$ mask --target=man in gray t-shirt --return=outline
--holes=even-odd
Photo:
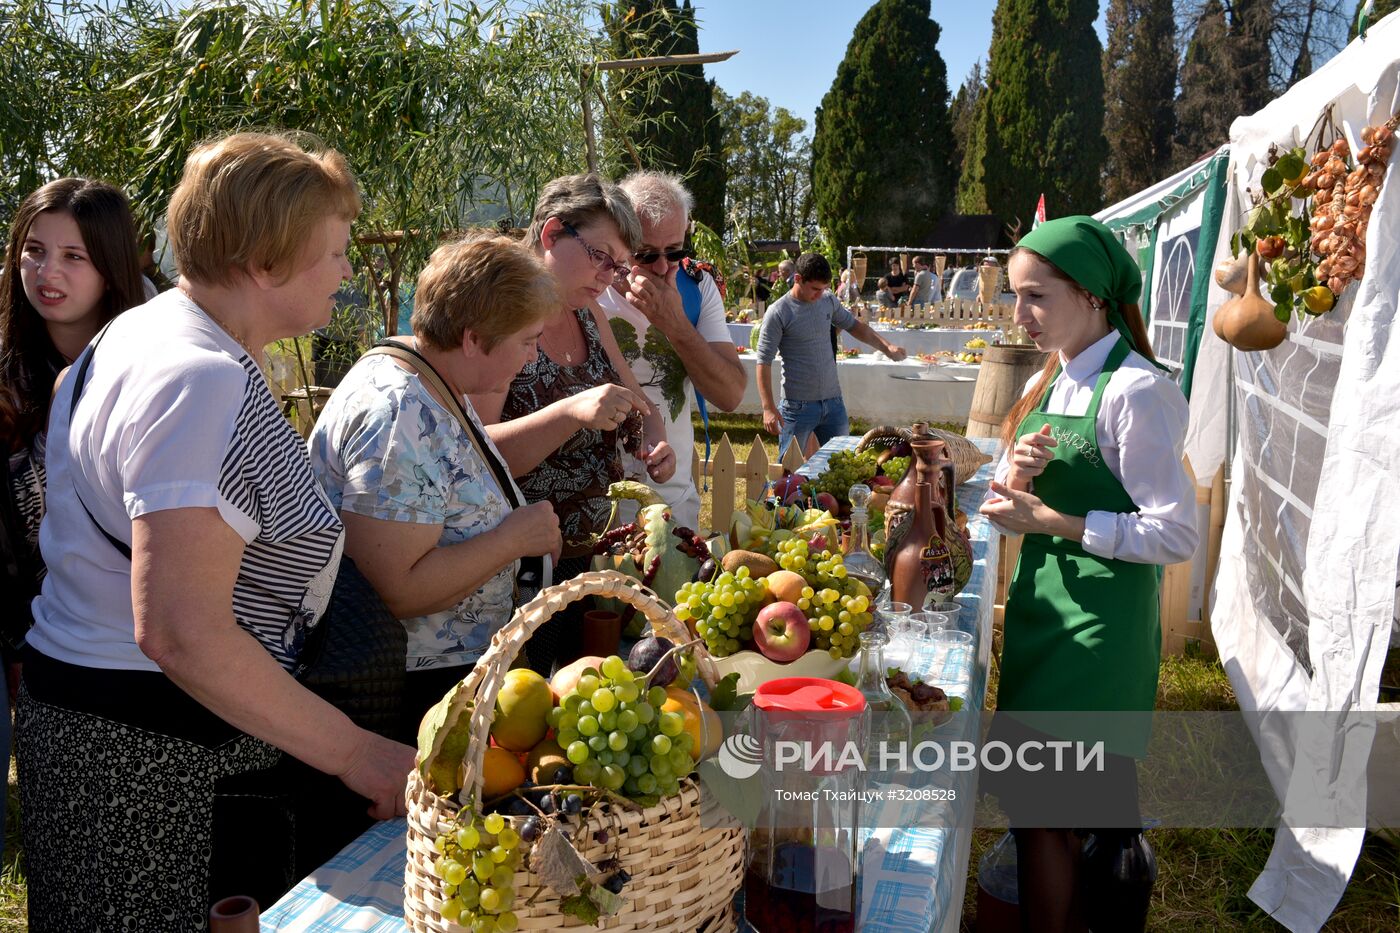
[[[769,307],[762,321],[757,351],[757,377],[765,430],[778,435],[780,456],[794,437],[801,445],[812,432],[820,443],[850,431],[837,374],[837,364],[831,353],[830,330],[833,326],[849,331],[854,337],[897,361],[905,358],[906,352],[883,338],[844,307],[828,290],[832,272],[824,256],[809,252],[798,259],[791,289]],[[775,405],[771,383],[771,365],[779,354],[783,359],[783,400],[781,406]]]
[[[941,284],[931,271],[927,262],[923,256],[915,256],[912,261],[915,271],[913,284],[911,305],[918,306],[941,300]]]

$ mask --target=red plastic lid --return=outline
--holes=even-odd
[[[807,677],[790,677],[772,680],[760,685],[755,692],[753,702],[758,709],[801,712],[858,714],[865,709],[865,699],[859,690],[846,684],[831,680]]]

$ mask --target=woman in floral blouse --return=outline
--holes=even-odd
[[[420,717],[483,655],[492,635],[509,620],[515,607],[514,582],[519,559],[559,552],[559,523],[548,501],[512,509],[511,501],[523,501],[498,450],[491,444],[466,395],[505,390],[522,367],[534,358],[542,327],[556,300],[554,279],[530,252],[506,237],[478,237],[439,247],[418,279],[411,322],[413,336],[399,340],[435,370],[470,420],[470,428],[458,420],[454,400],[443,398],[412,364],[386,355],[368,355],[357,362],[334,392],[309,439],[312,466],[346,525],[346,549],[409,633],[403,738],[411,743]]]

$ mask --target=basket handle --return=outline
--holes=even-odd
[[[439,745],[470,703],[471,729],[461,793],[469,791],[479,808],[484,775],[482,765],[497,696],[510,665],[534,631],[567,605],[589,596],[618,599],[637,609],[648,621],[654,634],[681,643],[692,640],[688,630],[675,618],[668,604],[634,578],[614,571],[584,572],[563,583],[544,589],[531,601],[517,610],[512,620],[495,633],[487,650],[464,681],[465,687],[439,735]],[[718,681],[718,672],[708,654],[698,645],[693,655],[701,678],[712,688]]]

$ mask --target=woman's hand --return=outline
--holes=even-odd
[[[655,482],[662,483],[667,481],[675,474],[677,463],[675,452],[666,441],[660,441],[651,447],[645,458],[645,463],[649,477]]]
[[[379,821],[406,814],[405,788],[408,774],[415,766],[415,752],[413,748],[393,741],[366,730],[361,730],[361,736],[348,766],[336,775],[349,789],[370,800],[369,815]]]
[[[549,555],[558,560],[562,545],[562,538],[558,517],[549,501],[541,501],[512,510],[500,525],[501,530],[511,535],[515,544],[513,548],[520,557]]]
[[[1012,488],[993,480],[988,488],[999,498],[985,500],[979,511],[1007,531],[1018,534],[1034,533],[1054,535],[1077,541],[1082,540],[1084,532],[1084,518],[1065,514],[1049,507],[1039,498],[1032,493]]]
[[[633,410],[646,414],[651,410],[645,399],[625,387],[612,383],[606,383],[570,397],[567,401],[571,413],[580,428],[589,428],[606,431],[618,428]]]
[[[1046,466],[1054,457],[1053,447],[1058,446],[1058,441],[1051,435],[1051,425],[1047,423],[1036,433],[1028,433],[1020,437],[1016,442],[1009,457],[1010,469],[1007,480],[1014,485],[1027,483],[1043,472]]]

